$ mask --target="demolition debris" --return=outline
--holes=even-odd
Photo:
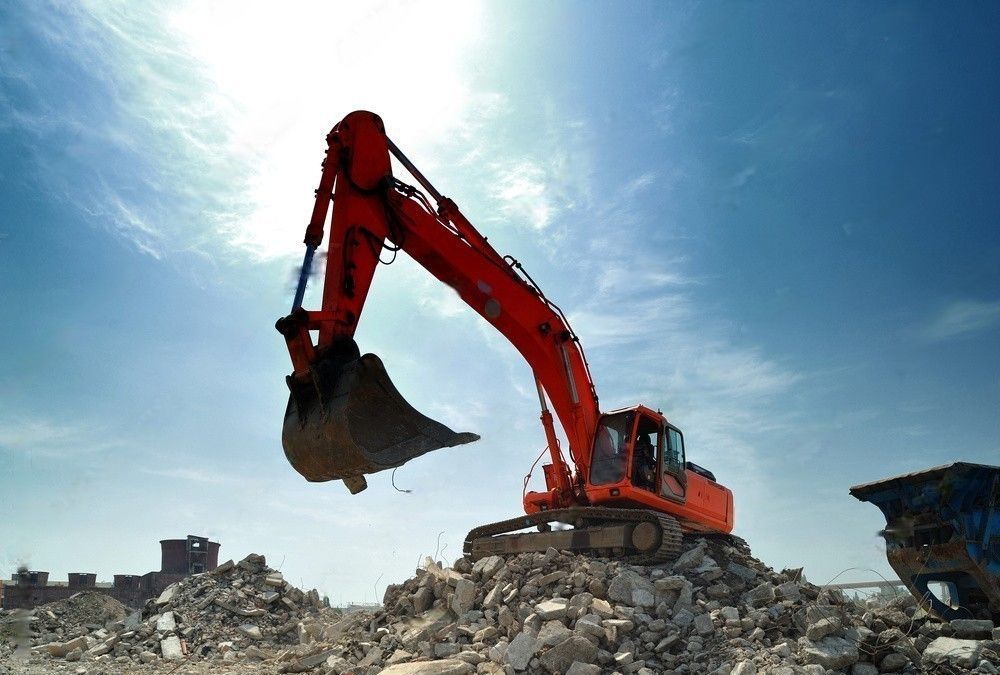
[[[1000,674],[1000,631],[988,620],[939,621],[922,610],[908,593],[889,600],[856,601],[838,590],[821,589],[802,580],[800,570],[773,571],[755,558],[738,538],[686,539],[684,553],[671,563],[645,567],[555,551],[459,561],[450,569],[428,560],[412,579],[387,589],[382,610],[345,615],[328,607],[316,592],[296,589],[257,554],[174,584],[138,612],[98,628],[85,623],[53,629],[45,607],[35,609],[32,663],[70,663],[88,672],[133,672],[138,668],[204,663],[211,672],[406,674],[559,673],[567,675],[685,673],[724,675],[825,675],[829,672],[869,675],[900,672],[972,672],[988,675]]]

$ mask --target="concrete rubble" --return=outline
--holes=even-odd
[[[907,593],[888,601],[859,602],[801,581],[801,570],[775,572],[754,558],[738,539],[691,537],[676,562],[646,567],[555,551],[457,561],[451,569],[428,560],[412,579],[387,589],[381,611],[343,615],[328,608],[315,592],[305,593],[290,585],[255,555],[183,581],[147,603],[142,613],[64,641],[35,645],[36,657],[71,666],[104,665],[107,672],[134,672],[135,668],[203,663],[212,672],[253,672],[375,675],[505,673],[581,675],[622,674],[797,675],[972,672],[982,675],[1000,675],[1000,630],[987,620],[940,621],[925,614]]]

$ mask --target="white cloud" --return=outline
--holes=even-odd
[[[205,470],[199,471],[191,469],[180,468],[160,469],[152,469],[144,468],[139,471],[147,474],[189,482],[195,482],[215,484],[221,484],[235,481],[231,477],[214,473],[209,473]]]
[[[524,160],[498,168],[492,196],[500,202],[500,211],[503,216],[516,222],[522,222],[537,230],[543,230],[550,225],[558,210],[549,189],[547,172],[538,164],[530,160]]]
[[[1000,322],[1000,301],[987,302],[976,300],[958,300],[952,302],[933,317],[922,327],[918,329],[918,333],[924,340],[934,342],[967,336],[971,334],[993,328]]]
[[[0,420],[0,449],[30,457],[57,458],[68,458],[123,447],[124,443],[100,428],[89,424],[73,422],[58,422],[36,414],[25,413],[15,416],[9,414]]]
[[[729,186],[732,189],[738,189],[744,187],[757,172],[757,166],[748,166],[740,171],[732,177]]]
[[[627,197],[633,197],[647,188],[655,184],[657,176],[654,172],[647,172],[628,182],[625,187],[624,192]]]
[[[368,108],[382,115],[392,138],[415,157],[435,157],[483,117],[494,115],[507,104],[504,95],[474,90],[468,55],[473,45],[482,46],[484,18],[479,2],[354,3],[307,2],[288,5],[227,1],[163,6],[137,6],[120,0],[62,7],[60,12],[35,11],[23,18],[52,50],[71,50],[71,58],[109,94],[99,115],[85,107],[58,106],[38,66],[28,59],[13,63],[3,76],[21,79],[36,89],[40,109],[12,110],[11,123],[38,135],[60,132],[82,140],[91,173],[106,180],[99,194],[79,195],[77,177],[48,153],[39,152],[40,171],[69,202],[85,207],[90,218],[156,258],[180,250],[264,260],[299,252],[329,128],[351,110]],[[142,164],[147,176],[128,174],[129,162]],[[111,152],[120,166],[100,163]],[[434,39],[447,24],[448,39]],[[125,183],[147,181],[141,189]]]

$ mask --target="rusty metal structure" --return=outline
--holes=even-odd
[[[961,462],[851,487],[850,494],[860,500],[876,505],[886,517],[887,527],[880,533],[886,541],[887,558],[894,571],[918,600],[927,604],[934,613],[948,620],[960,618],[1000,618],[1000,467]],[[947,590],[948,604],[929,589],[930,583],[942,584]]]

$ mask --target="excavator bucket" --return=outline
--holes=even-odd
[[[357,345],[352,340],[332,346],[311,368],[311,379],[303,382],[288,377],[290,393],[283,426],[282,443],[287,458],[294,468],[309,481],[342,480],[353,495],[368,487],[364,475],[396,467],[430,451],[476,441],[480,437],[472,433],[458,433],[418,412],[405,400],[392,383],[381,360],[374,354],[359,355]]]

